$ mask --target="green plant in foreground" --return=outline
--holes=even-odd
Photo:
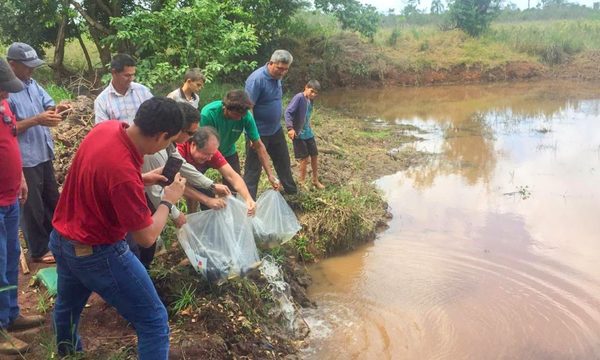
[[[173,303],[171,307],[175,313],[179,313],[186,309],[195,307],[197,304],[196,294],[196,290],[191,283],[183,287],[177,295],[177,299]]]
[[[303,235],[298,235],[300,236],[297,236],[294,242],[294,246],[299,257],[304,261],[312,261],[314,260],[314,256],[310,251],[309,249],[310,241],[307,237]]]
[[[38,300],[36,306],[36,310],[41,313],[45,314],[52,308],[54,301],[54,300],[50,294],[46,291],[42,291],[37,293]]]

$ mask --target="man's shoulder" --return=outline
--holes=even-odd
[[[99,103],[105,100],[110,90],[110,84],[109,84],[100,92],[94,101],[95,103]]]
[[[210,115],[218,115],[222,107],[222,102],[221,100],[218,100],[211,102],[204,106],[201,111],[201,114]]]
[[[251,82],[255,82],[260,81],[266,77],[265,68],[265,66],[261,66],[252,72],[248,77],[246,81],[246,83]]]
[[[29,81],[25,82],[23,82],[24,86],[22,90],[18,92],[14,93],[9,93],[8,100],[10,103],[14,102],[14,99],[23,96],[29,96],[28,93],[28,89],[32,89],[39,90],[37,91],[43,90],[43,87],[32,78]],[[38,93],[34,92],[33,94],[39,94],[39,92]]]
[[[256,122],[253,115],[249,110],[243,118],[242,117],[242,122],[245,124],[249,123],[253,123],[255,124]]]
[[[301,101],[305,99],[304,94],[303,92],[300,92],[293,96],[293,97],[291,101],[293,102],[294,101]]]
[[[150,92],[150,89],[146,86],[140,83],[134,82],[133,81],[130,85],[132,89],[137,90],[141,90],[145,91]]]
[[[174,90],[167,94],[167,97],[172,99],[177,100],[181,98],[180,93],[180,89],[178,88]]]

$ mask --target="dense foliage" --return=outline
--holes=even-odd
[[[365,5],[356,0],[315,0],[315,6],[319,9],[333,14],[338,19],[341,24],[343,29],[348,29],[357,31],[371,39],[373,38],[380,24],[380,16],[376,10],[376,8],[370,5]]]
[[[498,16],[500,8],[500,0],[455,0],[449,4],[449,12],[450,18],[454,25],[472,36],[478,36],[488,29],[493,19]]]
[[[249,14],[232,2],[219,2],[211,0],[196,0],[189,6],[180,7],[172,4],[159,11],[150,11],[140,10],[127,17],[114,18],[111,24],[117,29],[115,34],[106,39],[115,48],[127,48],[140,59],[138,63],[138,78],[150,87],[170,79],[178,78],[189,67],[199,67],[204,69],[209,79],[218,74],[226,74],[233,71],[249,70],[255,66],[253,62],[246,59],[255,53],[258,43],[253,26],[248,24]]]
[[[4,43],[9,44],[15,41],[26,42],[36,49],[38,53],[42,56],[44,55],[44,47],[55,42],[59,25],[58,12],[59,5],[58,1],[21,0],[4,0],[0,2],[0,14],[4,14],[0,18],[0,40]],[[12,16],[6,16],[5,14],[12,14]]]

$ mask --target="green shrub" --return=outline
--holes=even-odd
[[[69,90],[64,87],[57,85],[53,83],[49,83],[51,84],[47,84],[44,88],[52,98],[57,104],[62,101],[65,100],[71,100],[73,99],[73,95]]]

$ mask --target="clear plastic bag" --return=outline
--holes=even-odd
[[[280,193],[274,190],[266,190],[258,199],[256,203],[256,213],[252,221],[254,239],[259,246],[270,248],[278,246],[290,240],[301,228],[301,227],[294,213]]]
[[[187,216],[187,223],[179,230],[178,239],[193,267],[211,282],[217,282],[234,276],[243,274],[247,269],[255,266],[259,259],[253,236],[251,222],[247,214],[247,208],[244,202],[230,196],[227,200],[226,208],[219,210],[209,210],[196,213]]]

